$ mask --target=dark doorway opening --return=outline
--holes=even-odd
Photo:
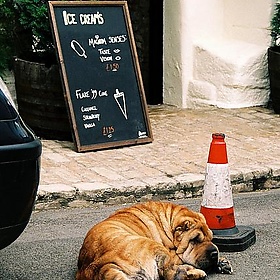
[[[128,0],[133,29],[142,76],[145,92],[147,103],[152,105],[157,104],[162,104],[163,100],[163,26],[163,0]]]
[[[149,45],[149,80],[148,87],[146,95],[147,99],[147,103],[152,105],[159,104],[163,104],[163,0],[150,0],[150,7],[149,16],[150,20],[149,24],[150,28]]]

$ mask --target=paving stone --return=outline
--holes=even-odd
[[[39,196],[46,198],[46,203],[56,199],[58,194],[62,200],[51,205],[66,205],[75,207],[83,200],[93,203],[119,203],[133,201],[142,201],[152,199],[179,199],[201,194],[204,182],[206,165],[213,132],[220,132],[225,134],[229,161],[229,167],[234,192],[248,191],[280,185],[280,166],[279,162],[280,154],[279,143],[280,135],[279,116],[269,109],[261,107],[234,109],[220,109],[212,106],[197,110],[181,109],[164,105],[159,106],[149,106],[149,113],[154,139],[152,143],[121,148],[81,153],[76,153],[73,142],[52,140],[42,140],[43,150],[41,165],[41,179],[39,189]]]

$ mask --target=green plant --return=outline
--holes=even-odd
[[[280,3],[276,3],[275,6],[274,14],[271,20],[271,31],[272,45],[273,47],[280,46]]]
[[[0,71],[12,65],[13,56],[17,56],[25,59],[34,60],[39,62],[46,61],[53,61],[55,58],[55,54],[53,40],[48,15],[47,0],[0,0]]]

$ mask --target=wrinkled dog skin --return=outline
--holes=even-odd
[[[192,279],[204,279],[207,272],[214,271],[222,273],[231,273],[231,266],[226,260],[220,261],[218,249],[211,241],[213,236],[211,231],[208,227],[202,214],[191,211],[186,207],[164,202],[147,202],[123,209],[118,211],[105,220],[94,226],[87,234],[79,254],[78,269],[75,280],[132,280],[145,279],[150,280],[165,279],[169,280]]]

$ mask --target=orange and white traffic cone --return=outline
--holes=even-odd
[[[241,251],[246,249],[256,241],[255,231],[253,228],[244,226],[236,227],[235,221],[233,200],[228,161],[225,139],[225,135],[221,133],[212,134],[212,141],[210,145],[209,155],[207,164],[204,188],[200,212],[204,215],[208,225],[214,234],[213,242],[219,247],[220,251]]]

